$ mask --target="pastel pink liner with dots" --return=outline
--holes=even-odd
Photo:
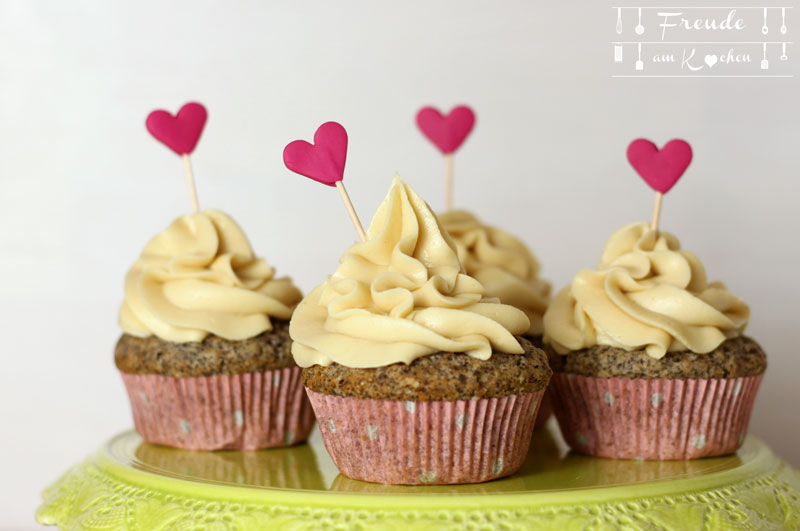
[[[306,389],[319,424],[325,446],[341,473],[349,478],[384,484],[457,484],[482,482],[511,475],[519,469],[526,456],[543,391],[518,396],[448,401],[412,401],[365,399],[327,395]]]
[[[302,384],[302,370],[297,366],[254,373],[178,378],[153,374],[122,374],[131,403],[136,430],[146,442],[193,450],[251,450],[287,446],[302,442],[307,438],[314,424],[314,416]]]
[[[577,452],[600,457],[654,460],[682,460],[731,454],[740,447],[746,434],[752,408],[762,375],[723,379],[647,379],[601,378],[555,372],[551,380],[551,396],[555,413],[565,440]]]

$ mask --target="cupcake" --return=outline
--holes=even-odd
[[[621,228],[609,240],[596,270],[582,270],[552,301],[544,317],[545,337],[554,374],[552,382],[554,410],[564,437],[574,450],[594,456],[656,460],[689,459],[734,453],[743,442],[755,396],[766,365],[766,355],[755,341],[743,335],[749,316],[748,306],[718,282],[708,282],[703,265],[693,253],[683,250],[673,234],[651,230],[648,224],[637,223]]]
[[[406,184],[395,177],[388,194],[373,218],[366,241],[355,244],[342,256],[338,269],[299,304],[290,323],[294,359],[303,369],[303,379],[329,453],[342,474],[350,478],[385,484],[452,484],[481,482],[513,474],[525,459],[540,398],[551,376],[544,352],[522,336],[531,326],[524,312],[488,297],[481,283],[464,272],[455,245],[427,204]]]
[[[274,278],[274,271],[265,260],[256,257],[243,231],[228,215],[211,210],[180,217],[149,242],[125,277],[125,298],[118,317],[123,333],[115,348],[115,362],[122,375],[131,403],[136,429],[146,442],[188,449],[254,449],[290,445],[306,439],[313,424],[313,415],[302,388],[302,373],[291,358],[288,320],[302,295],[288,278]]]
[[[440,222],[455,243],[459,258],[467,274],[478,280],[484,287],[487,295],[498,298],[501,302],[518,308],[524,311],[530,322],[529,330],[523,335],[538,347],[542,347],[543,317],[549,301],[551,288],[549,283],[539,278],[540,265],[526,245],[516,237],[500,229],[485,225],[472,213],[462,210],[452,210],[439,215]],[[551,414],[549,394],[545,392],[536,422],[537,428],[544,424]]]

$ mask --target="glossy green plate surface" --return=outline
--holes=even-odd
[[[750,436],[736,456],[688,461],[647,462],[592,458],[567,452],[553,424],[535,434],[531,451],[520,472],[509,478],[481,484],[457,486],[388,486],[355,481],[339,475],[315,430],[310,443],[286,449],[251,451],[193,452],[145,444],[133,430],[108,440],[94,455],[72,469],[44,492],[44,502],[37,512],[37,521],[70,529],[367,529],[644,529],[800,529],[800,475],[777,458],[762,442]]]

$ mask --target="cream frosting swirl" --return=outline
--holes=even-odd
[[[540,265],[524,243],[509,233],[494,227],[484,225],[474,214],[461,210],[452,210],[439,215],[440,222],[455,242],[460,260],[467,274],[478,280],[485,288],[487,295],[497,297],[501,302],[518,308],[525,312],[531,323],[527,333],[535,337],[543,334],[542,318],[547,308],[551,288],[549,283],[539,278]]]
[[[178,218],[167,229],[150,240],[125,277],[125,298],[119,314],[119,324],[126,333],[141,337],[154,335],[166,341],[177,342],[201,341],[210,333],[229,340],[246,339],[272,329],[271,318],[289,320],[302,295],[289,278],[274,278],[274,270],[265,260],[256,257],[244,232],[230,217],[219,211],[209,210]]]
[[[721,282],[707,282],[704,266],[693,253],[681,249],[679,241],[670,233],[653,231],[646,223],[636,223],[624,227],[615,233],[607,243],[597,270],[583,270],[577,273],[571,284],[556,295],[544,316],[545,338],[560,354],[597,345],[607,345],[628,350],[644,348],[649,356],[659,360],[668,352],[689,350],[696,353],[710,353],[726,339],[741,335],[748,321],[750,309],[743,301],[729,292]]]
[[[463,353],[481,360],[489,359],[493,350],[517,354],[524,352],[515,335],[528,331],[529,321],[522,311],[486,297],[483,286],[464,272],[454,244],[429,207],[406,183],[395,177],[386,198],[378,208],[369,228],[367,241],[354,244],[344,254],[336,271],[299,304],[291,321],[292,351],[297,365],[307,367],[315,364],[326,366],[334,362],[353,368],[379,367],[401,362],[408,364],[419,357],[442,351]]]

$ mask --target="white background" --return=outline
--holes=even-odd
[[[608,236],[625,223],[650,218],[652,195],[625,161],[625,147],[634,137],[645,136],[661,144],[678,135],[691,141],[696,156],[686,176],[665,199],[662,224],[703,260],[711,279],[720,279],[752,306],[750,333],[766,348],[770,363],[751,423],[751,430],[796,466],[800,466],[798,319],[800,253],[798,249],[798,79],[611,79],[615,13],[607,3],[449,2],[206,2],[5,1],[0,8],[0,322],[3,328],[0,382],[0,522],[17,528],[32,525],[40,490],[111,435],[132,426],[127,399],[112,358],[124,274],[148,239],[189,208],[180,159],[148,136],[143,124],[148,111],[158,107],[174,111],[187,100],[202,101],[211,115],[193,160],[201,205],[226,210],[246,229],[256,250],[306,291],[322,280],[356,236],[335,191],[290,173],[281,162],[282,147],[291,140],[310,137],[322,121],[340,120],[351,135],[345,182],[366,224],[396,171],[436,208],[443,207],[442,159],[414,128],[414,114],[423,103],[446,108],[465,102],[477,109],[478,126],[456,157],[456,205],[474,210],[490,223],[512,230],[530,244],[555,288],[563,286],[577,269],[594,265]]]

